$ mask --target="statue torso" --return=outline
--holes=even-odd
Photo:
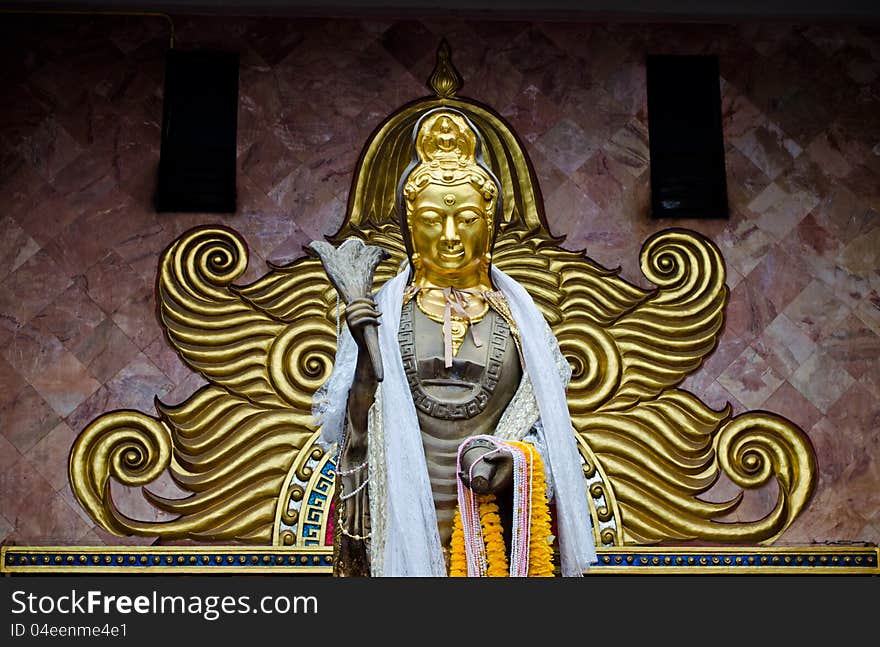
[[[442,544],[448,545],[457,500],[456,463],[458,447],[465,438],[480,434],[492,434],[521,381],[522,371],[516,346],[506,320],[491,308],[483,319],[474,325],[482,346],[477,347],[469,330],[449,369],[444,366],[444,348],[441,324],[430,319],[410,300],[403,308],[399,332],[399,339],[404,366],[417,411]]]

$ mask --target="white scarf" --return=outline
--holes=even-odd
[[[371,575],[378,576],[444,577],[446,573],[418,420],[399,351],[398,334],[404,289],[409,282],[409,266],[378,291],[375,298],[380,313],[379,340],[385,376],[376,393],[381,409],[372,411],[368,428],[371,528]],[[493,265],[491,278],[506,299],[520,334],[525,372],[529,375],[541,416],[547,452],[546,459],[554,484],[563,576],[579,576],[597,561],[582,465],[569,415],[563,380],[554,362],[555,338],[528,291]],[[341,443],[349,389],[353,381],[358,349],[346,327],[340,337],[332,375],[315,395],[313,410],[326,444]]]

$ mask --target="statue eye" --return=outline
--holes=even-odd
[[[467,210],[458,214],[457,219],[460,224],[468,225],[472,225],[481,220],[481,215],[471,210]]]
[[[432,226],[440,224],[440,215],[433,211],[426,211],[419,214],[419,219],[420,223],[426,226]]]

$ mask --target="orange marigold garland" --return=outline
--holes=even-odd
[[[553,565],[552,534],[543,465],[540,455],[530,443],[501,441],[490,436],[479,436],[491,441],[498,451],[507,451],[514,456],[514,507],[512,523],[513,536],[510,560],[506,552],[498,506],[494,495],[476,495],[459,481],[459,506],[454,519],[450,550],[449,574],[453,577],[478,576],[501,577],[508,576],[553,577]]]

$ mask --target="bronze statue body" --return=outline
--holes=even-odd
[[[447,555],[458,498],[458,477],[477,494],[497,493],[503,511],[509,511],[512,465],[510,454],[494,452],[491,445],[467,442],[474,436],[493,435],[524,379],[520,333],[504,294],[496,288],[489,274],[499,195],[499,182],[480,161],[478,132],[461,113],[445,109],[429,113],[420,120],[414,131],[416,158],[401,178],[398,199],[412,273],[403,292],[396,340],[406,382],[415,410],[421,443],[440,544]],[[370,561],[371,507],[367,500],[376,493],[369,485],[369,422],[379,383],[370,358],[376,356],[375,344],[365,333],[388,319],[368,296],[349,301],[346,323],[358,350],[354,378],[347,395],[347,426],[338,464],[339,487],[336,574],[364,574]],[[539,436],[530,428],[530,438],[542,447]],[[386,460],[384,470],[395,471],[398,466]],[[588,523],[584,523],[583,534],[588,534]]]

